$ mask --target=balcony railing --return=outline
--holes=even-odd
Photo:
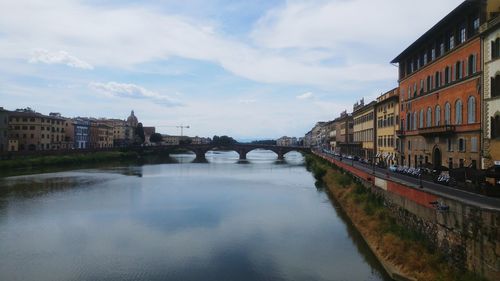
[[[437,126],[424,128],[420,128],[418,131],[418,134],[423,135],[432,135],[447,134],[454,133],[455,131],[455,126],[453,125],[440,125],[442,126]]]
[[[417,130],[406,131],[404,130],[396,130],[396,134],[399,138],[400,137],[407,135],[438,135],[454,133],[455,131],[455,126],[453,125],[443,125],[439,126],[436,126],[424,128],[421,128]]]

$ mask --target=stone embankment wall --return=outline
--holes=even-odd
[[[371,174],[356,168],[346,163],[334,159],[324,158],[327,160],[349,172],[374,192],[384,197],[385,203],[398,223],[416,231],[426,237],[429,243],[444,255],[451,265],[459,269],[468,269],[490,280],[500,280],[500,211],[472,205],[454,198],[449,198],[435,194],[431,191],[399,182],[389,176],[383,178],[375,177]]]

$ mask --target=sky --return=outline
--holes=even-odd
[[[180,133],[175,125],[190,125],[183,133],[193,136],[229,135],[239,139],[261,139],[288,136],[302,136],[318,121],[333,120],[344,110],[352,111],[352,105],[361,98],[368,102],[397,86],[397,68],[389,62],[459,4],[462,0],[420,0],[417,5],[409,0],[187,0],[0,0],[0,107],[10,110],[29,107],[41,113],[58,112],[67,117],[86,116],[126,119],[132,109],[144,126],[156,126],[157,132],[175,135]]]

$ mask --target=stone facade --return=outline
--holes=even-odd
[[[500,16],[480,27],[485,30],[482,33],[483,42],[482,46],[483,50],[483,81],[484,113],[483,117],[484,139],[484,157],[482,165],[483,170],[489,168],[495,165],[495,160],[500,166],[500,57],[498,53],[500,46]]]

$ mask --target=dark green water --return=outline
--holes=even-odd
[[[248,154],[249,162],[238,163],[236,152],[207,153],[208,163],[189,163],[194,157],[190,155],[176,155],[176,163],[167,164],[118,166],[0,178],[0,280],[259,280],[389,280],[364,243],[336,206],[323,191],[317,189],[313,178],[304,168],[301,154],[288,153],[286,163],[275,161],[276,154],[266,151],[255,151]]]

